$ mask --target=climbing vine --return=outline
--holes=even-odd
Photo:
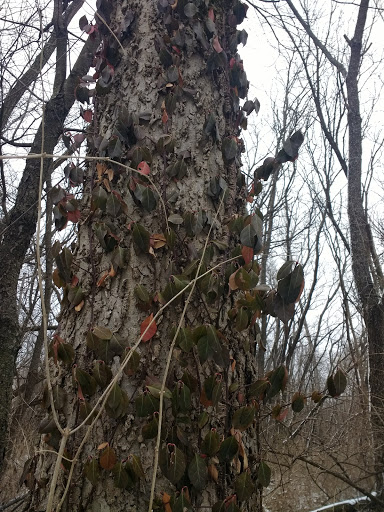
[[[287,324],[292,318],[304,287],[304,273],[300,262],[285,261],[271,286],[259,283],[260,268],[256,257],[262,250],[263,215],[257,208],[247,212],[244,200],[256,201],[265,181],[285,163],[295,161],[304,138],[299,130],[289,137],[275,157],[268,157],[256,171],[253,183],[247,183],[241,171],[242,131],[247,128],[247,117],[260,108],[257,100],[248,100],[248,81],[236,46],[247,43],[247,31],[236,29],[246,16],[247,7],[243,2],[159,0],[153,17],[163,33],[156,32],[154,44],[158,61],[152,63],[159,70],[156,84],[157,102],[153,109],[138,111],[123,103],[108,127],[100,126],[101,108],[118,89],[116,78],[126,48],[134,46],[140,15],[138,5],[117,12],[111,0],[98,0],[94,25],[83,16],[79,27],[91,36],[98,30],[104,39],[95,56],[95,73],[81,78],[75,92],[83,120],[89,124],[87,137],[62,134],[66,147],[75,151],[86,138],[90,157],[82,163],[69,163],[64,170],[69,188],[85,187],[83,200],[58,185],[52,193],[56,229],[64,229],[68,222],[78,224],[79,242],[75,251],[56,242],[53,249],[56,265],[52,281],[63,291],[61,322],[88,318],[83,335],[67,339],[58,328],[48,349],[53,374],[41,401],[48,412],[39,429],[47,446],[58,453],[46,509],[59,511],[72,487],[74,474],[83,474],[93,489],[112,477],[114,487],[124,492],[143,493],[149,510],[191,511],[203,490],[214,489],[213,512],[235,512],[252,503],[252,495],[262,496],[262,489],[270,484],[271,469],[261,449],[249,463],[247,455],[251,442],[259,445],[258,430],[268,416],[282,422],[290,410],[300,414],[309,398],[318,405],[327,397],[338,397],[346,387],[346,376],[340,368],[329,377],[326,390],[314,392],[310,397],[298,391],[288,400],[285,392],[288,370],[282,365],[262,376],[245,367],[240,354],[253,354],[259,319],[268,314]],[[180,199],[182,184],[199,171],[196,162],[196,147],[183,148],[172,126],[187,102],[197,103],[200,94],[186,79],[188,62],[196,52],[205,67],[198,72],[210,78],[222,98],[222,113],[214,108],[204,112],[197,149],[206,153],[218,149],[221,161],[205,182],[204,207],[191,208]],[[134,259],[153,267],[153,274],[129,284],[136,314],[129,318],[130,337],[99,321],[97,311],[109,309],[106,292],[125,279]],[[115,432],[124,421],[137,433],[137,442],[153,447],[153,468],[146,467],[138,451],[121,450]],[[159,339],[163,345],[165,367],[161,377],[147,371],[148,362],[156,358],[154,344]],[[64,491],[57,495],[57,478],[61,463],[64,474]],[[161,494],[156,487],[158,466],[166,480],[161,480]],[[27,461],[32,475],[37,457]],[[151,492],[142,489],[151,478]]]

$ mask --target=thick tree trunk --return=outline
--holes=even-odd
[[[191,281],[201,260],[203,271],[228,258],[239,239],[229,234],[224,222],[231,216],[244,212],[245,193],[237,186],[241,146],[239,138],[239,95],[244,98],[248,84],[236,51],[237,26],[246,7],[235,0],[188,3],[182,0],[170,7],[166,1],[101,1],[98,15],[109,25],[98,24],[105,37],[100,55],[102,82],[99,78],[90,153],[97,156],[107,155],[122,164],[89,163],[74,265],[66,267],[67,283],[56,347],[73,347],[73,371],[51,358],[52,382],[55,392],[67,398],[57,405],[61,427],[73,428],[82,422],[84,409],[96,405],[103,391],[91,389],[89,375],[95,375],[95,367],[109,367],[118,378],[106,406],[96,406],[101,418],[64,438],[55,430],[50,433],[49,445],[74,461],[69,472],[59,469],[56,455],[47,452],[40,461],[36,479],[48,481],[47,487],[36,490],[31,510],[105,511],[166,509],[167,493],[171,496],[172,510],[191,510],[187,502],[208,510],[222,499],[234,500],[235,487],[244,510],[259,510],[252,491],[259,460],[253,444],[254,431],[236,435],[243,455],[217,458],[214,439],[230,438],[233,413],[244,401],[244,389],[255,374],[256,364],[243,335],[233,329],[228,318],[228,277],[221,266],[197,285],[189,303],[188,292],[164,310],[155,333],[136,348],[142,359],[136,372],[120,373],[125,354],[105,338],[112,336],[131,348],[139,338],[142,321],[169,301],[182,287],[180,280]],[[78,281],[85,302],[71,303],[71,286]],[[171,345],[179,322],[190,341]],[[186,329],[203,329],[197,346],[187,346],[192,340]],[[158,383],[164,381],[172,396],[165,392],[163,416]],[[139,456],[143,469],[140,481],[130,465]],[[152,503],[151,488],[159,449],[160,464]],[[149,181],[123,165],[144,170],[150,168]],[[157,422],[162,421],[160,446],[156,446]],[[153,192],[160,196],[154,208]],[[102,354],[99,346],[104,345],[108,353]],[[222,192],[227,188],[226,199],[222,202]],[[53,417],[48,404],[48,419]],[[254,416],[253,406],[246,411]],[[110,30],[119,37],[119,45]]]

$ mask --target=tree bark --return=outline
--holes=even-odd
[[[242,433],[245,450],[256,460],[248,469],[238,457],[236,466],[221,463],[204,443],[207,436],[219,434],[221,439],[230,437],[233,412],[244,402],[243,392],[238,396],[228,390],[236,382],[242,391],[256,373],[256,362],[248,347],[247,336],[235,331],[226,315],[230,304],[224,267],[220,267],[188,298],[189,288],[181,300],[164,309],[157,331],[135,350],[142,358],[137,371],[122,376],[123,352],[100,356],[96,339],[105,329],[131,348],[139,338],[142,322],[170,300],[168,289],[180,279],[190,280],[195,274],[189,268],[202,262],[204,270],[230,257],[239,239],[228,233],[225,223],[229,216],[244,214],[245,193],[237,184],[242,143],[239,139],[239,95],[244,96],[248,85],[236,52],[236,11],[245,7],[236,1],[215,1],[209,9],[204,3],[177,2],[172,10],[166,3],[127,1],[103,2],[98,13],[99,28],[104,34],[102,55],[114,55],[113,64],[107,62],[100,72],[113,75],[104,92],[98,83],[93,128],[95,138],[90,139],[90,155],[100,157],[99,163],[89,163],[83,203],[83,212],[70,278],[64,296],[69,298],[73,279],[81,286],[85,298],[80,308],[74,308],[69,299],[64,301],[58,333],[62,342],[73,347],[75,367],[71,370],[50,358],[52,386],[66,395],[66,404],[58,407],[60,424],[65,435],[52,434],[48,442],[73,463],[64,474],[55,454],[47,453],[40,460],[36,479],[49,481],[46,488],[37,488],[31,510],[104,511],[170,509],[166,507],[167,493],[171,496],[173,510],[190,510],[189,500],[198,507],[209,508],[224,499],[233,500],[236,475],[254,475],[260,460],[254,449],[255,432]],[[102,391],[99,387],[94,394],[83,390],[79,370],[91,375],[101,360],[118,377],[113,389],[127,397],[124,413],[114,418],[109,397],[106,406],[98,405]],[[173,346],[174,332],[180,328],[203,328],[220,334],[220,349],[206,361],[197,347]],[[139,456],[143,467],[141,483],[125,484],[117,474],[130,461]],[[189,408],[180,417],[174,395],[188,385],[192,388]],[[198,487],[189,467],[196,454],[203,473],[210,472],[211,478]],[[84,403],[100,412],[100,421],[80,427]],[[206,396],[207,378],[217,383],[220,398],[215,408]],[[172,399],[165,395],[163,416],[156,388],[162,381],[172,393]],[[159,193],[157,207],[144,204],[137,191],[140,185],[143,194]],[[164,468],[165,460],[177,468],[178,457],[186,466],[175,479]],[[157,440],[147,439],[148,427],[162,420],[161,436]],[[165,234],[167,245],[149,244],[143,230],[154,239]],[[243,510],[260,510],[254,500],[242,502]],[[140,400],[155,400],[154,409],[141,409]],[[149,181],[130,169],[150,169]],[[111,204],[116,196],[124,207],[116,213]],[[105,454],[112,451],[116,457],[110,465],[106,463]],[[208,423],[199,425],[199,418],[208,411]],[[105,154],[121,164],[102,162]],[[97,200],[101,194],[107,198],[107,207]],[[215,242],[224,242],[220,252],[214,250]],[[161,471],[155,472],[159,450]],[[126,261],[114,258],[119,249]],[[229,143],[235,149],[233,154],[226,154]],[[152,299],[143,300],[144,288]],[[107,252],[111,237],[115,248]],[[47,419],[53,418],[48,404]],[[235,86],[236,73],[242,78]],[[92,467],[99,476],[89,475]],[[130,29],[121,30],[126,22]],[[234,362],[230,367],[229,352]]]

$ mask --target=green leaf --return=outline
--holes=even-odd
[[[158,432],[158,416],[154,414],[154,418],[147,424],[142,427],[142,431],[141,432],[144,439],[152,439],[156,437]]]
[[[190,411],[191,405],[191,396],[190,389],[180,380],[176,385],[172,394],[172,405],[175,415],[180,412],[181,413],[185,413]]]
[[[169,444],[160,450],[159,463],[161,470],[164,475],[171,483],[175,484],[183,477],[186,467],[186,462],[184,453],[177,447],[173,444]]]
[[[255,486],[252,481],[251,477],[248,471],[245,471],[237,477],[234,485],[237,496],[240,501],[244,501],[249,499],[255,490]]]
[[[60,359],[66,366],[70,366],[72,364],[75,357],[75,352],[71,344],[65,343],[60,343],[58,346],[57,353],[58,359]]]
[[[198,11],[196,5],[192,2],[188,2],[184,7],[184,13],[188,18],[192,18],[196,15]]]
[[[106,402],[109,407],[113,409],[117,409],[122,399],[122,391],[120,387],[116,382],[113,386],[111,391],[109,395],[108,394],[107,402]]]
[[[158,202],[157,195],[150,187],[144,187],[144,189],[142,192],[141,205],[149,212],[153,211],[156,207]]]
[[[75,372],[76,380],[81,388],[82,392],[87,395],[91,396],[96,392],[97,384],[96,380],[88,373],[84,371],[78,367],[76,367]]]
[[[108,198],[108,195],[104,188],[102,188],[102,187],[98,185],[93,189],[92,194],[92,210],[95,210],[99,208],[100,210],[105,211]]]
[[[255,408],[251,406],[242,407],[235,412],[232,421],[233,427],[238,430],[243,431],[247,429],[252,423],[254,419],[255,415]]]
[[[136,412],[139,417],[145,417],[154,413],[159,410],[159,400],[151,395],[150,393],[143,393],[136,398],[135,402]]]
[[[96,459],[92,458],[84,464],[84,476],[90,481],[92,485],[96,485],[98,481],[100,475],[100,471],[98,462]]]
[[[271,399],[281,391],[284,391],[288,378],[288,374],[287,370],[285,366],[280,366],[273,371],[269,377],[269,380],[271,385],[267,393],[267,399]]]
[[[106,365],[104,361],[99,360],[94,362],[92,375],[93,377],[101,388],[106,388],[112,379],[112,371],[109,366]]]
[[[72,276],[71,267],[73,256],[70,250],[65,247],[55,259],[59,274],[62,280],[63,280],[67,283],[71,282]]]
[[[148,253],[150,245],[150,235],[148,231],[141,225],[139,223],[135,223],[132,232],[134,241],[139,250],[144,253]]]
[[[126,268],[128,264],[129,255],[128,253],[128,249],[124,248],[120,246],[117,246],[110,255],[109,257],[110,257],[111,262],[116,270],[120,268],[121,269]]]
[[[271,470],[269,466],[263,461],[261,461],[258,469],[258,473],[257,477],[258,481],[259,484],[264,487],[268,487],[270,482],[271,476]]]
[[[76,286],[69,289],[68,296],[68,300],[72,307],[74,307],[80,304],[84,297],[84,294],[81,287],[80,286]]]
[[[141,358],[140,354],[137,351],[133,351],[131,356],[124,368],[124,372],[129,376],[133,376],[137,371],[139,369]]]
[[[145,475],[141,461],[139,456],[134,455],[129,455],[128,460],[126,466],[127,470],[129,467],[129,473],[133,473],[138,479],[144,479]]]
[[[243,307],[241,307],[238,311],[236,317],[236,321],[235,325],[238,332],[245,330],[248,326],[249,321],[249,317],[247,312],[247,308]]]
[[[188,353],[193,348],[194,344],[194,342],[191,329],[188,327],[186,328],[181,328],[179,331],[177,339],[178,346],[185,352]]]
[[[305,397],[300,393],[298,392],[294,394],[292,398],[292,408],[293,412],[298,413],[302,411],[304,407],[305,403]]]
[[[93,409],[93,408],[88,402],[84,400],[85,401],[81,401],[79,408],[79,417],[81,421],[82,422],[86,420],[85,424],[90,425],[92,422],[97,413],[95,410],[92,415],[91,413]]]
[[[238,149],[238,147],[235,139],[231,137],[226,137],[222,142],[222,154],[224,161],[224,162],[228,163],[232,161],[236,157]]]
[[[250,385],[248,389],[248,394],[249,398],[256,398],[257,400],[261,400],[264,398],[266,390],[270,387],[270,382],[266,379],[260,379]]]
[[[205,461],[199,454],[195,453],[191,462],[188,468],[188,475],[190,480],[192,484],[197,490],[201,490],[205,488],[207,482],[208,476],[208,471],[207,466]]]
[[[237,441],[235,437],[231,436],[227,438],[221,443],[220,448],[218,454],[219,459],[223,462],[230,462],[233,458],[238,452],[239,446]]]
[[[133,487],[133,482],[124,467],[123,463],[121,461],[116,463],[112,469],[112,471],[114,479],[114,483],[115,487],[122,489],[125,489],[129,487]]]
[[[150,297],[148,292],[144,286],[140,285],[139,285],[135,287],[134,292],[137,298],[141,301],[145,303],[149,303],[150,301]]]
[[[121,212],[121,204],[117,197],[113,194],[109,194],[106,204],[106,213],[108,214],[113,218],[117,217]]]
[[[95,336],[101,340],[109,340],[112,338],[113,334],[111,330],[107,328],[100,326],[95,326],[92,331],[94,335]]]
[[[211,456],[215,455],[219,450],[220,446],[220,438],[219,433],[214,430],[210,430],[206,435],[202,443],[201,447],[202,453],[207,454],[205,455]]]
[[[206,425],[209,419],[209,414],[205,411],[199,415],[198,422],[198,427],[201,429]]]
[[[347,385],[347,379],[346,375],[343,370],[339,369],[338,369],[334,375],[333,378],[335,388],[336,392],[337,395],[341,395],[345,390]]]
[[[283,301],[289,304],[295,302],[301,294],[302,286],[304,279],[304,275],[302,266],[297,263],[293,270],[287,275],[279,280],[277,290]],[[280,275],[286,274],[287,266],[282,273],[279,271]]]

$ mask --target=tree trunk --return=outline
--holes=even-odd
[[[56,259],[64,293],[60,327],[51,350],[50,366],[53,400],[61,428],[42,426],[46,441],[60,456],[45,452],[39,462],[36,480],[49,483],[35,492],[30,510],[104,511],[169,509],[168,494],[173,511],[197,508],[224,510],[223,500],[237,511],[236,501],[246,510],[258,510],[254,484],[260,460],[254,444],[255,429],[244,431],[255,415],[254,406],[245,407],[245,387],[256,373],[255,357],[250,353],[248,336],[235,329],[227,314],[233,303],[228,290],[228,276],[238,268],[234,264],[220,265],[232,256],[240,238],[228,232],[226,221],[244,213],[245,192],[239,179],[242,144],[238,138],[241,115],[238,99],[246,96],[248,83],[236,50],[239,33],[235,28],[245,15],[246,7],[236,0],[192,3],[180,0],[170,7],[168,2],[104,1],[99,3],[98,25],[105,38],[96,63],[97,78],[94,119],[89,138],[90,154],[100,159],[89,162],[77,246],[73,256],[65,248]],[[240,419],[236,434],[231,428],[234,412],[241,407],[251,420]],[[46,392],[47,420],[55,418]],[[149,322],[158,311],[157,330]],[[210,269],[214,269],[197,282],[192,279]],[[93,406],[100,419],[93,414],[81,424]],[[179,300],[173,298],[187,286]],[[112,374],[114,379],[102,396]],[[231,443],[233,452],[223,453]],[[114,163],[102,160],[107,155]]]
[[[36,229],[39,174],[40,170],[40,160],[31,158],[27,161],[19,187],[14,206],[3,223],[0,244],[0,258],[3,274],[0,283],[0,348],[0,384],[2,392],[0,394],[0,468],[3,463],[7,443],[8,419],[11,403],[15,359],[21,344],[17,311],[17,291],[19,276],[26,254]],[[44,148],[48,155],[52,153],[63,130],[64,122],[74,102],[74,90],[80,77],[87,72],[91,64],[92,55],[97,47],[97,39],[93,38],[85,44],[73,69],[60,90],[45,106],[45,133]],[[39,154],[42,146],[42,126],[36,134],[31,150],[31,154]],[[46,158],[44,168],[45,177],[51,160]]]
[[[378,490],[381,494],[384,489],[383,483],[384,461],[384,431],[382,417],[382,413],[384,402],[384,388],[382,374],[384,366],[384,346],[383,342],[384,324],[384,311],[380,294],[375,285],[371,273],[371,253],[366,214],[363,205],[361,178],[362,172],[362,133],[358,84],[358,79],[362,55],[362,42],[369,2],[368,0],[361,0],[358,17],[353,38],[349,42],[351,50],[350,61],[346,80],[348,104],[349,149],[348,182],[348,211],[350,228],[352,263],[352,268],[356,287],[361,303],[368,335],[373,434],[374,440]]]

